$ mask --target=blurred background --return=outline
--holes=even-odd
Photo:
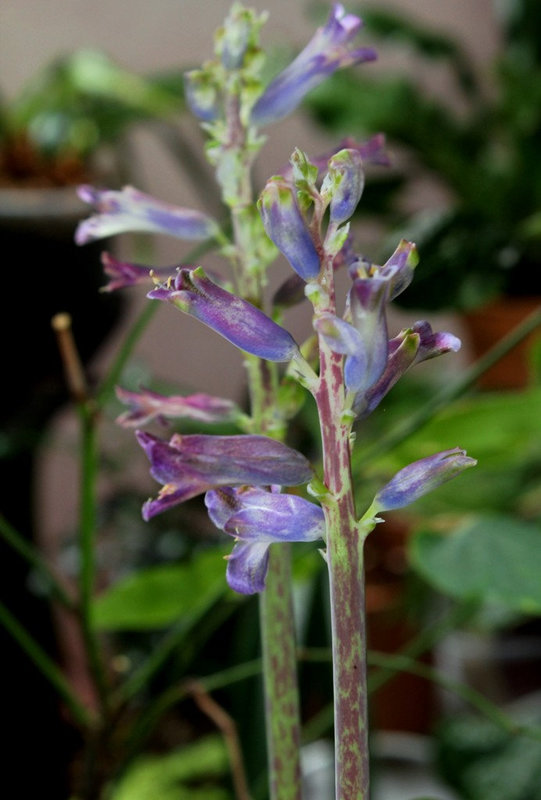
[[[357,249],[382,264],[402,236],[417,241],[421,259],[414,282],[392,314],[392,333],[421,317],[464,338],[461,354],[425,366],[397,387],[379,413],[358,434],[359,504],[391,473],[415,458],[459,444],[480,460],[477,471],[388,522],[368,544],[367,565],[370,646],[379,653],[407,652],[417,666],[387,684],[389,666],[375,660],[373,715],[381,797],[392,800],[394,787],[385,783],[389,765],[398,773],[402,800],[415,797],[527,800],[540,798],[539,741],[511,738],[493,718],[468,716],[472,706],[422,672],[435,669],[475,691],[483,690],[504,713],[539,715],[541,575],[541,352],[536,335],[463,392],[458,389],[473,361],[539,306],[541,265],[541,13],[535,0],[405,1],[347,6],[366,20],[363,43],[378,48],[379,62],[339,73],[311,94],[298,114],[272,127],[256,168],[256,189],[286,164],[295,145],[315,157],[348,135],[359,141],[379,132],[386,134],[392,167],[369,167],[365,194],[354,224]],[[222,215],[211,171],[202,157],[202,131],[184,106],[181,74],[212,55],[212,34],[228,12],[229,2],[110,0],[25,0],[1,4],[0,229],[10,282],[4,290],[1,464],[3,517],[29,541],[34,541],[69,582],[77,572],[77,423],[70,406],[49,318],[68,310],[91,384],[98,385],[146,302],[140,288],[104,295],[99,255],[104,243],[77,248],[72,243],[74,226],[88,211],[75,197],[73,186],[83,181],[115,186],[129,183],[166,201]],[[135,669],[189,611],[191,594],[159,606],[177,572],[159,578],[164,567],[183,568],[218,543],[196,503],[148,526],[139,521],[139,503],[155,490],[131,436],[113,425],[120,406],[111,400],[102,421],[101,449],[98,628],[107,632],[107,652],[120,676]],[[139,341],[122,378],[124,386],[209,392],[245,402],[242,357],[224,341],[163,304]],[[82,742],[45,682],[6,634],[6,724],[13,733],[13,751],[36,771],[14,771],[23,793],[44,782],[62,797]],[[257,657],[256,609],[225,594],[221,566],[197,614],[205,632],[194,645],[186,625],[184,657],[169,656],[125,724],[132,727],[165,689],[188,674],[204,674]],[[6,543],[2,551],[2,600],[64,668],[80,695],[92,704],[93,688],[84,667],[77,633],[69,619],[50,614],[48,588]],[[329,11],[325,3],[269,1],[250,4],[271,14],[262,35],[273,75],[305,44]],[[328,762],[329,665],[307,663],[302,666],[303,710],[308,728],[307,770],[315,773]],[[255,680],[228,688],[220,699],[237,720],[257,798],[264,794],[259,686]],[[325,607],[325,583],[316,551],[298,559],[299,643],[308,650],[328,645],[319,623]],[[185,756],[215,730],[207,719],[182,705],[168,710],[141,752],[159,754],[181,746]],[[125,236],[104,245],[120,258],[161,266],[184,262],[190,247],[173,239]],[[201,754],[216,766],[216,785],[203,787],[201,797],[231,797],[219,746]],[[135,757],[127,747],[122,765],[125,784],[110,797],[143,798],[138,785],[146,780],[129,771]],[[308,404],[294,425],[297,441],[317,452],[314,412]],[[286,325],[300,341],[310,329],[309,309],[300,305],[289,311]],[[401,439],[401,424],[425,409],[427,421]],[[269,278],[275,288],[289,272],[280,263]],[[186,772],[192,798],[203,777]],[[203,265],[220,270],[220,258],[208,253]],[[527,776],[519,787],[511,778],[518,769]],[[256,712],[247,719],[246,695]]]

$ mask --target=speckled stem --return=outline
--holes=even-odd
[[[351,472],[351,421],[344,417],[344,388],[342,356],[332,352],[320,337],[320,382],[315,396],[318,407],[322,439],[324,478],[328,493],[322,500],[327,530],[327,556],[330,585],[334,688],[336,800],[368,800],[369,792],[365,612],[364,603],[363,537],[356,522]],[[331,285],[332,274],[327,270],[327,291]],[[335,304],[331,291],[331,305]]]
[[[270,797],[274,800],[300,800],[301,794],[299,703],[296,679],[296,659],[291,586],[291,559],[289,545],[281,543],[270,548],[270,560],[265,591],[260,596],[260,610],[265,689],[265,698]]]
[[[270,547],[270,557],[265,590],[259,596],[267,743],[270,800],[301,800],[300,737],[300,719],[291,574],[291,554],[289,545],[281,544]],[[228,202],[231,212],[235,250],[234,265],[238,294],[258,307],[262,305],[262,280],[254,266],[255,243],[252,238],[254,229],[251,216],[254,212],[250,175],[250,168],[253,157],[246,148],[245,133],[240,120],[238,104],[232,97],[228,110],[228,124],[230,135],[230,147],[238,152],[243,169],[238,171],[238,181],[234,195]],[[276,387],[276,365],[248,355],[245,361],[251,402],[252,431],[283,439],[285,422],[277,418]]]

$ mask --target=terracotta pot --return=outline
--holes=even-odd
[[[374,535],[368,537],[365,550],[367,632],[369,648],[384,653],[394,654],[399,652],[418,632],[405,615],[407,570],[408,566],[406,550],[410,531],[409,523],[398,514],[392,514]],[[373,727],[379,731],[405,731],[417,733],[427,733],[430,729],[435,713],[433,686],[429,682],[417,676],[403,672],[397,674],[371,697],[370,705]],[[429,652],[421,659],[429,664],[432,656]]]
[[[482,356],[495,344],[518,325],[531,313],[541,306],[541,297],[506,297],[494,301],[481,308],[469,312],[464,315],[464,321],[470,337],[470,345],[475,358]],[[479,381],[479,386],[484,389],[512,389],[524,387],[528,383],[529,373],[528,353],[533,343],[540,335],[540,331],[534,331],[484,374]]]

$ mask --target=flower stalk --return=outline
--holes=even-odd
[[[270,547],[265,588],[259,595],[261,645],[262,651],[270,800],[301,800],[300,741],[301,737],[300,708],[297,674],[291,570],[291,555],[289,546]],[[222,198],[230,209],[232,225],[232,262],[238,296],[260,309],[263,303],[264,269],[269,259],[261,250],[262,226],[254,201],[251,177],[251,167],[257,151],[253,144],[253,132],[242,118],[242,107],[238,87],[240,81],[239,70],[232,70],[226,85],[226,133],[217,158],[217,177],[222,189]],[[265,434],[282,441],[285,434],[285,421],[280,418],[277,396],[278,381],[276,363],[265,360],[254,350],[246,355],[245,363],[251,409],[251,433]]]
[[[336,800],[367,800],[369,789],[367,688],[366,679],[366,639],[363,552],[364,538],[361,534],[355,510],[351,465],[351,420],[343,414],[346,398],[343,376],[343,356],[331,350],[324,337],[319,335],[320,375],[315,398],[319,414],[326,493],[321,498],[326,523],[327,559],[329,578],[333,664]],[[327,258],[322,275],[327,302],[323,308],[315,308],[316,316],[334,311],[334,279],[331,259]]]
[[[375,514],[407,505],[476,463],[457,447],[406,465],[379,491],[360,518],[355,507],[351,459],[353,423],[371,414],[407,369],[422,361],[460,348],[459,339],[420,320],[390,339],[385,308],[410,284],[417,261],[415,244],[403,240],[382,267],[354,254],[349,222],[361,197],[365,181],[363,163],[386,163],[380,136],[360,146],[352,142],[313,162],[298,148],[291,157],[291,169],[269,179],[255,205],[252,191],[251,166],[264,140],[257,127],[281,119],[298,105],[305,94],[337,69],[374,59],[373,49],[355,45],[361,20],[335,2],[325,23],[294,62],[265,87],[261,79],[262,54],[257,39],[264,17],[235,3],[216,39],[216,58],[186,75],[186,100],[209,134],[207,152],[231,218],[231,240],[205,212],[171,206],[129,187],[116,193],[83,188],[83,197],[96,205],[98,214],[79,227],[79,242],[130,229],[162,232],[185,239],[213,239],[232,268],[233,288],[221,278],[211,279],[200,266],[154,269],[105,259],[110,289],[152,281],[157,283],[147,297],[166,302],[203,323],[244,352],[251,407],[245,415],[229,401],[200,394],[166,397],[147,390],[118,393],[131,410],[120,418],[121,425],[134,426],[181,416],[202,421],[230,418],[241,428],[243,435],[173,434],[168,441],[140,429],[135,434],[151,463],[151,475],[163,485],[157,497],[142,506],[145,520],[201,493],[213,524],[236,540],[227,559],[226,578],[232,589],[243,594],[259,593],[270,790],[271,800],[301,800],[300,721],[296,667],[290,543],[325,540],[330,590],[334,692],[336,800],[369,800],[366,647],[363,552],[364,540],[380,520]],[[318,406],[323,472],[319,477],[305,457],[285,444],[287,420],[299,410],[303,389],[312,393]],[[300,346],[280,323],[282,311],[305,297],[313,304],[315,336]],[[297,273],[276,292],[271,313],[264,311],[265,271],[279,251]],[[346,268],[352,281],[341,316],[337,308],[334,277],[337,268]],[[304,483],[320,504],[281,490]]]

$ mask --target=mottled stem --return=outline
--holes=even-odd
[[[369,800],[368,739],[363,551],[364,533],[356,519],[351,470],[351,418],[345,413],[345,393],[342,356],[331,351],[324,339],[319,336],[320,364],[319,383],[315,395],[320,423],[325,484],[327,492],[321,499],[326,521],[327,554],[330,588],[333,664],[335,745],[335,784],[336,800]],[[332,261],[325,258],[320,284],[323,290],[320,296],[322,302],[314,304],[316,315],[335,311]]]
[[[322,342],[320,384],[316,398],[320,412],[325,482],[330,494],[323,502],[327,531],[327,555],[330,585],[335,725],[335,768],[337,800],[367,800],[369,783],[366,669],[366,646],[364,601],[363,542],[356,519],[352,489],[350,455],[350,424],[341,422],[343,399],[341,357],[328,352]]]
[[[270,795],[273,800],[300,800],[301,793],[299,705],[296,678],[296,651],[291,586],[291,559],[288,545],[284,543],[270,548],[270,560],[265,591],[260,595],[260,612],[262,639],[263,672],[265,683],[265,701]]]
[[[292,593],[290,548],[284,544],[271,548],[265,590],[260,595],[260,631],[262,646],[270,799],[275,800],[301,800],[300,739],[300,721]],[[253,215],[257,216],[252,197],[250,170],[253,157],[246,145],[246,133],[239,116],[238,100],[232,96],[228,105],[229,149],[238,153],[243,169],[239,170],[237,184],[231,198],[227,196],[231,186],[223,186],[223,196],[231,211],[235,253],[234,264],[238,295],[261,307],[263,278],[257,262]],[[248,355],[245,362],[251,401],[252,431],[283,439],[284,423],[278,416],[276,366]]]

